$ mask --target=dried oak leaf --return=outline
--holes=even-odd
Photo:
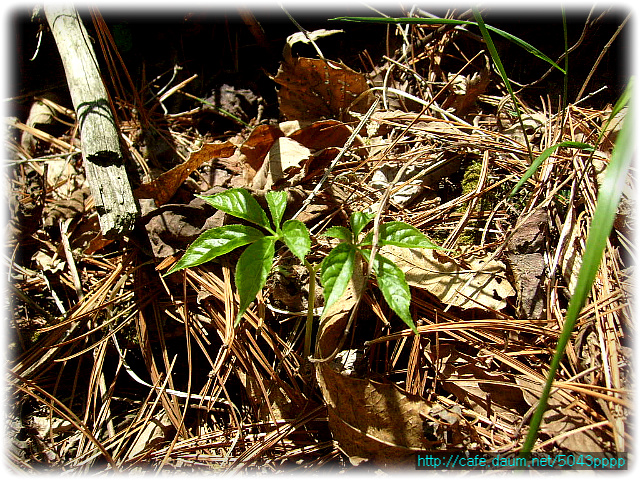
[[[338,31],[319,30],[314,32],[307,32],[307,35],[295,34],[288,38],[283,53],[284,59],[274,80],[280,87],[278,93],[281,114],[285,119],[294,120],[307,120],[311,121],[326,118],[342,119],[347,109],[351,107],[356,112],[364,113],[371,103],[369,98],[352,106],[355,100],[362,94],[368,90],[367,80],[363,75],[340,63],[324,59],[294,58],[291,53],[292,46],[297,42],[309,42],[309,37],[315,40],[321,37],[340,32]]]
[[[346,454],[354,466],[366,460],[385,465],[399,465],[412,460],[415,454],[440,443],[426,440],[423,428],[424,420],[430,412],[433,405],[420,397],[408,394],[394,385],[341,375],[330,363],[319,363],[316,373],[319,385],[328,409],[329,426],[340,450]],[[357,269],[344,295],[324,313],[320,325],[315,357],[325,357],[331,354],[339,344],[351,311],[355,305],[358,291],[363,288],[364,281],[361,268]]]
[[[434,250],[403,248],[392,246],[385,246],[380,249],[381,253],[393,261],[405,274],[406,280],[409,285],[426,290],[440,299],[443,303],[463,308],[481,308],[489,310],[500,310],[506,306],[506,298],[514,296],[516,292],[507,279],[504,264],[496,260],[487,261],[482,258],[476,258],[469,261],[469,268],[464,268],[441,253],[436,254]]]
[[[198,168],[206,161],[212,160],[214,158],[228,158],[236,151],[236,145],[229,141],[224,142],[205,144],[200,150],[192,153],[187,161],[182,164],[177,166],[162,174],[157,178],[138,187],[135,192],[136,199],[149,198],[153,199],[158,207],[168,202],[189,175]]]
[[[308,125],[296,122],[301,128],[292,128],[291,133],[287,136],[312,150],[319,150],[331,147],[342,147],[351,135],[351,129],[344,123],[334,120],[320,120]],[[355,145],[360,144],[356,140]]]
[[[366,78],[361,74],[340,63],[328,60],[300,58],[282,64],[274,80],[281,86],[278,91],[281,115],[286,119],[313,120],[328,118],[343,119],[346,111],[358,97],[368,89]],[[359,102],[351,108],[360,113],[364,113],[368,107],[368,102]]]

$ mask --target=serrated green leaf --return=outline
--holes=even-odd
[[[377,280],[378,286],[390,308],[417,334],[418,332],[410,314],[411,293],[403,272],[395,263],[377,253],[372,268]],[[366,259],[370,259],[370,252],[365,250],[363,253]]]
[[[421,232],[414,227],[403,222],[396,221],[382,224],[379,229],[378,246],[393,245],[400,247],[411,248],[420,248],[439,249],[443,248],[434,244]],[[373,232],[369,232],[363,241],[361,245],[371,245],[373,238]]]
[[[346,289],[353,274],[354,270],[356,251],[356,247],[349,243],[341,243],[333,249],[323,261],[321,265],[321,280],[323,287],[323,292],[325,303],[324,307],[325,311],[334,303],[339,299]]]
[[[375,217],[375,213],[355,212],[350,216],[350,223],[353,233],[354,242],[355,240],[356,242],[358,237],[366,225]]]
[[[265,236],[262,232],[250,226],[240,225],[229,225],[210,229],[202,233],[188,248],[182,258],[164,275],[168,275],[182,269],[199,265],[207,262],[217,257],[225,254],[239,247],[256,241]]]
[[[269,191],[266,195],[266,200],[270,211],[274,226],[277,230],[280,227],[284,213],[286,209],[287,201],[287,193],[284,191]]]
[[[275,245],[276,237],[264,237],[249,245],[241,255],[236,265],[235,280],[236,287],[239,298],[239,310],[236,318],[235,325],[237,325],[248,307],[262,289],[266,283],[268,274],[271,269],[275,252]]]
[[[268,219],[265,212],[260,206],[257,201],[246,189],[240,188],[233,188],[217,194],[209,196],[199,196],[212,206],[232,216],[243,219],[260,226],[273,233]]]
[[[326,232],[322,235],[327,237],[336,238],[343,240],[349,243],[353,243],[352,233],[348,228],[340,226],[333,226],[326,230]]]
[[[303,262],[310,250],[311,242],[309,232],[307,228],[303,222],[296,220],[287,220],[282,227],[282,239],[291,252]]]

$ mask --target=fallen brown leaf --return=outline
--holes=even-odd
[[[158,207],[170,200],[180,186],[188,176],[205,162],[217,158],[226,158],[232,156],[236,149],[236,145],[229,141],[226,142],[206,144],[198,151],[192,153],[187,161],[162,174],[157,178],[138,187],[135,191],[136,199],[149,198],[153,199]]]

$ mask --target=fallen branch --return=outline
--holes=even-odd
[[[137,215],[138,210],[124,166],[119,143],[118,129],[109,104],[106,89],[101,78],[96,57],[87,33],[77,12],[73,7],[63,7],[47,6],[44,11],[58,48],[63,63],[71,97],[80,127],[82,153],[85,170],[99,217],[102,234],[106,237],[115,237],[132,229]]]

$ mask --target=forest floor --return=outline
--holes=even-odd
[[[572,18],[570,83],[552,66],[500,38],[499,47],[509,67],[523,123],[518,122],[515,106],[475,26],[431,25],[396,26],[324,21],[345,12],[307,15],[291,10],[305,35],[278,9],[279,23],[266,11],[198,12],[149,20],[110,12],[83,12],[112,101],[132,189],[141,209],[134,230],[116,239],[103,238],[80,154],[81,139],[53,42],[42,19],[43,43],[36,48],[38,22],[20,24],[19,69],[5,135],[9,213],[5,255],[9,281],[7,458],[20,471],[304,472],[318,469],[334,473],[414,466],[416,453],[449,451],[512,455],[520,450],[544,382],[575,285],[599,190],[625,112],[606,124],[625,82],[618,35],[627,19],[610,9]],[[230,221],[197,196],[244,187],[264,204],[264,192],[275,189],[288,192],[287,219],[295,212],[313,234],[309,262],[319,265],[334,244],[322,234],[332,226],[346,227],[353,212],[371,211],[386,221],[405,221],[448,251],[382,247],[381,252],[400,267],[412,291],[411,313],[420,334],[415,334],[389,309],[375,281],[369,279],[359,307],[347,291],[339,304],[342,314],[315,318],[316,356],[345,341],[334,361],[310,367],[303,350],[309,278],[297,259],[279,249],[266,285],[236,327],[235,254],[164,276],[199,234]],[[613,457],[631,450],[631,323],[629,299],[634,258],[632,204],[635,178],[630,174],[602,262],[560,366],[534,452],[551,455],[583,452]],[[541,28],[560,39],[544,53],[563,66],[562,24],[544,18],[523,24],[484,11],[487,20],[517,36]],[[566,146],[555,149],[515,195],[509,194],[535,159],[548,148],[569,141],[593,145],[591,150]],[[456,11],[449,17],[473,21],[471,13]],[[357,316],[344,339],[347,319],[356,308]]]

